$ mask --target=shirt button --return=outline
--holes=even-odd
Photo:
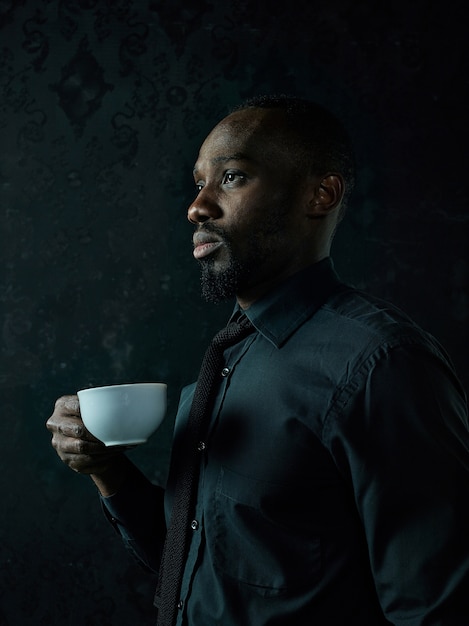
[[[204,451],[206,449],[206,445],[205,442],[202,441],[198,443],[197,450],[200,452]]]
[[[178,605],[177,603],[177,607],[180,611],[181,609],[182,611],[184,604],[183,600],[179,600]]]
[[[191,529],[195,531],[199,528],[199,522],[197,520],[193,520],[191,523]]]
[[[227,377],[228,376],[230,372],[230,368],[228,367],[224,367],[221,372],[221,374],[223,377]]]

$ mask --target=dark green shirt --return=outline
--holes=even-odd
[[[193,626],[373,626],[390,623],[401,626],[467,626],[469,622],[469,438],[465,397],[448,359],[436,341],[393,306],[340,283],[328,259],[291,277],[279,288],[251,306],[246,312],[257,331],[225,352],[225,362],[209,430],[201,454],[201,470],[191,543],[182,585],[178,624]],[[143,562],[156,571],[164,534],[161,491],[136,472],[135,479],[105,503],[127,544]],[[187,419],[194,388],[183,389],[176,423],[173,455],[178,453],[180,434]],[[171,509],[174,476],[169,476],[165,499],[167,520]]]

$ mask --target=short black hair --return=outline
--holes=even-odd
[[[233,112],[250,108],[280,109],[285,115],[286,127],[293,132],[300,151],[300,158],[311,172],[317,174],[328,172],[334,172],[339,174],[344,178],[345,188],[339,220],[343,217],[347,205],[355,183],[355,167],[353,149],[349,135],[341,121],[331,112],[316,102],[290,95],[282,94],[278,95],[260,95],[249,98],[234,108]]]

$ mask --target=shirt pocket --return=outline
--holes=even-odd
[[[221,467],[214,498],[213,533],[213,565],[219,571],[245,585],[251,586],[253,590],[264,596],[277,596],[304,587],[309,587],[319,579],[321,574],[321,545],[319,536],[312,536],[296,517],[294,511],[285,510],[285,495],[288,490],[288,498],[292,497],[292,491],[286,486],[246,477]]]

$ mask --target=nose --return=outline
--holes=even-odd
[[[221,209],[207,186],[204,186],[198,193],[194,200],[188,208],[187,217],[190,222],[194,224],[200,224],[212,219],[217,219],[222,213]]]

